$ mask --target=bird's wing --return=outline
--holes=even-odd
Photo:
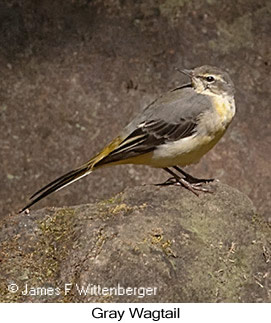
[[[190,136],[195,133],[199,118],[206,110],[210,108],[210,100],[204,95],[199,94],[195,92],[191,85],[186,85],[170,92],[156,100],[143,110],[125,129],[122,142],[106,155],[97,162],[94,166],[99,166],[118,161],[123,160],[153,151],[160,145],[170,142],[176,141]]]
[[[160,119],[142,122],[133,132],[120,143],[118,147],[117,147],[95,165],[95,166],[99,166],[107,164],[113,162],[133,157],[150,152],[154,150],[160,145],[170,142],[176,141],[190,136],[194,134],[197,123],[197,119],[187,119],[181,118],[178,123],[169,123],[165,121]]]

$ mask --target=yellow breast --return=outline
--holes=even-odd
[[[215,108],[221,119],[221,122],[226,126],[231,122],[235,114],[235,105],[234,100],[232,97],[216,96],[212,96],[211,99],[214,108]]]

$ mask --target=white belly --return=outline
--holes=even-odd
[[[213,136],[194,136],[185,138],[178,141],[174,143],[170,143],[162,145],[154,151],[150,163],[155,167],[168,167],[178,165],[182,167],[192,164],[197,163],[201,158],[204,155],[216,144],[223,135],[225,131],[220,132]]]

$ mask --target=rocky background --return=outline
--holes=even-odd
[[[91,204],[65,208],[46,208],[17,216],[6,217],[2,223],[2,233],[0,237],[0,261],[1,265],[0,286],[0,302],[270,302],[271,281],[270,276],[270,228],[256,211],[250,199],[242,193],[224,184],[214,183],[212,187],[216,194],[204,194],[199,197],[180,187],[155,187],[151,185],[128,188],[121,193],[106,200]],[[124,288],[155,287],[157,293],[140,297],[138,292],[132,295],[102,294],[94,291],[93,285],[108,288],[120,286]]]
[[[270,52],[269,48],[271,31],[270,18],[270,1],[237,0],[157,0],[143,1],[121,0],[72,0],[58,1],[2,0],[0,6],[0,161],[0,205],[1,215],[18,210],[32,193],[55,178],[86,161],[112,139],[135,114],[160,94],[188,80],[173,69],[177,66],[189,68],[204,64],[216,65],[228,70],[236,86],[237,116],[224,138],[199,164],[188,169],[194,175],[200,177],[215,177],[247,194],[253,201],[258,211],[268,219],[270,215],[270,153],[271,147],[270,124]],[[162,171],[141,166],[121,166],[113,168],[101,170],[42,201],[38,207],[83,204],[107,198],[127,187],[155,183],[166,179],[167,175]]]

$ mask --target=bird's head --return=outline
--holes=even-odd
[[[204,65],[205,66],[198,67],[194,69],[188,70],[177,70],[184,74],[190,76],[192,85],[196,92],[203,94],[209,95],[220,96],[233,96],[234,92],[234,86],[227,72],[223,71],[216,67]]]

